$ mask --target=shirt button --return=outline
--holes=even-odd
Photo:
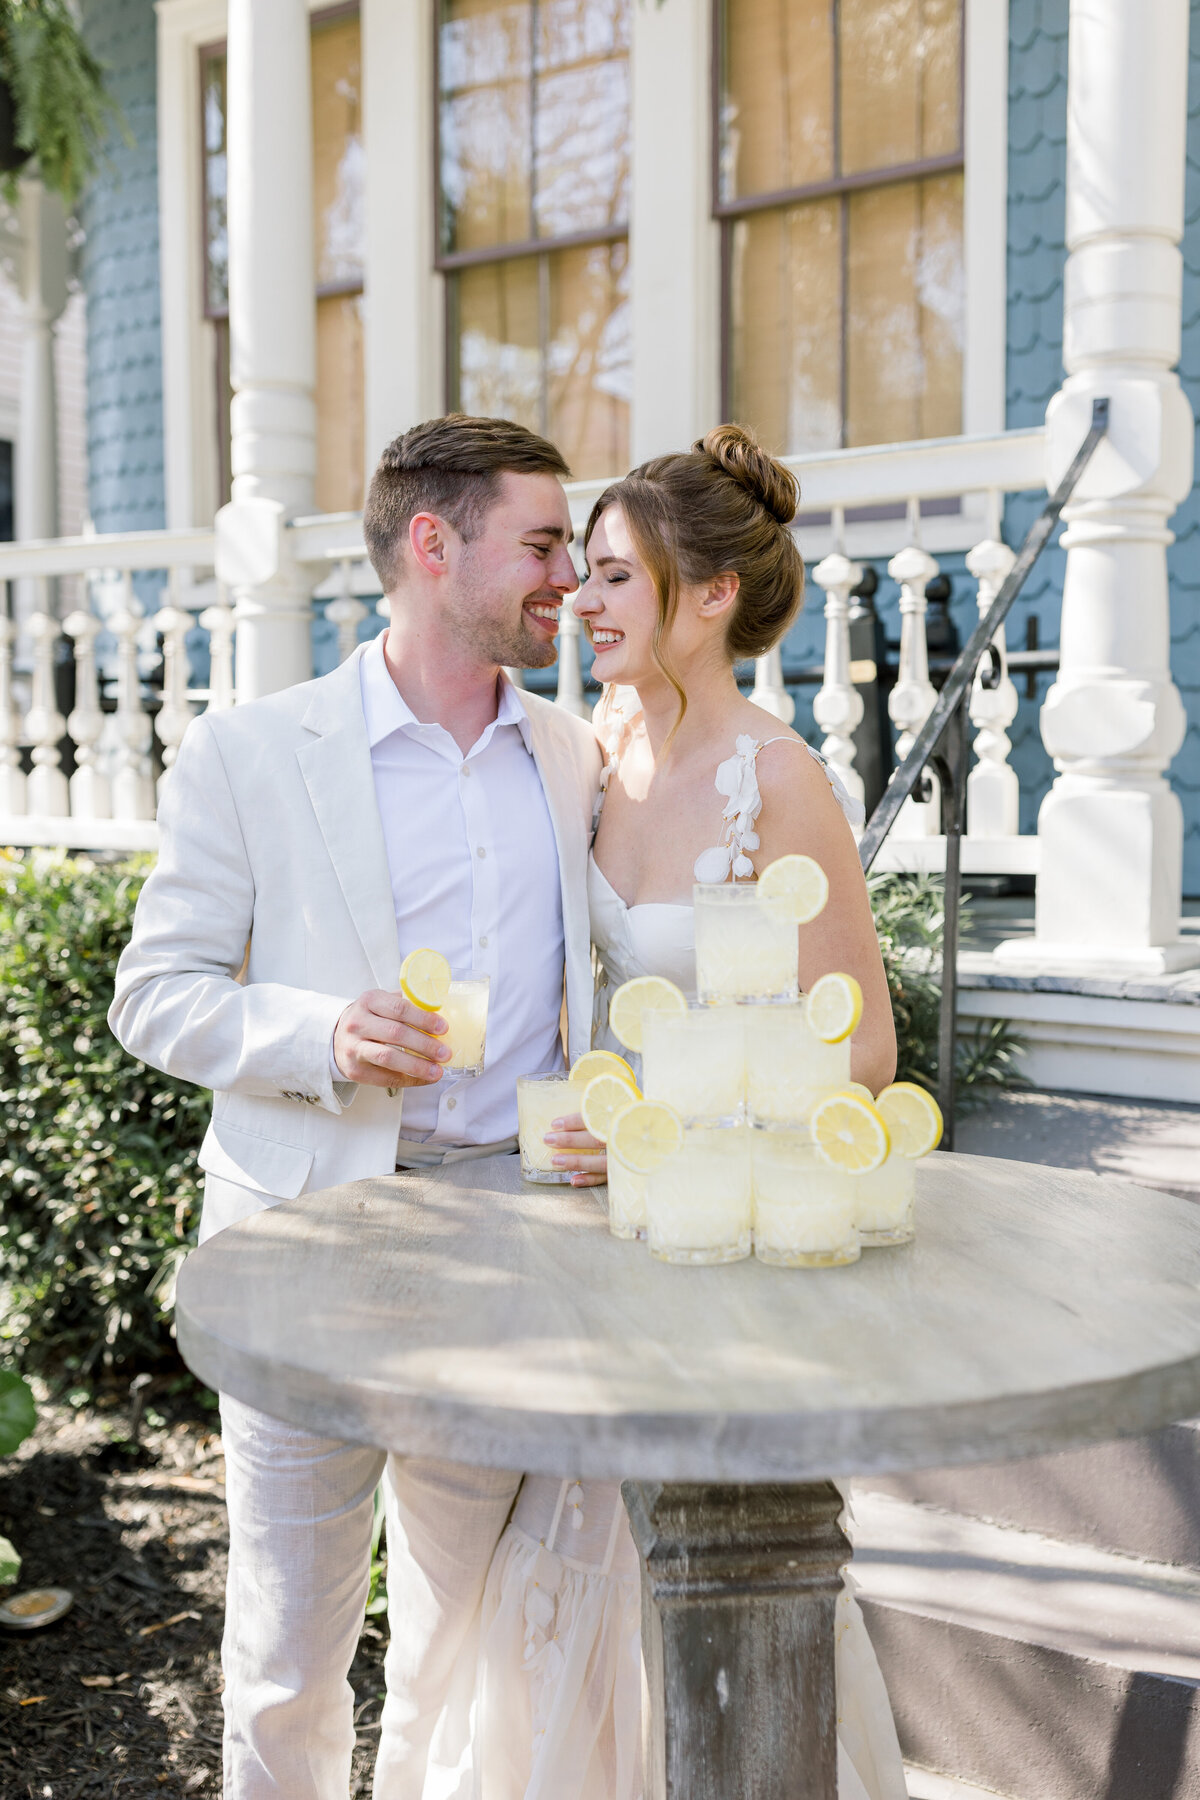
[[[479,947],[486,948],[488,944],[488,937],[484,935],[479,938]]]
[[[447,1099],[446,1104],[447,1110],[453,1110],[456,1105],[456,1100],[452,1097]]]
[[[460,773],[463,778],[466,778],[470,776],[471,772],[469,764],[463,763],[460,769]]]
[[[486,857],[486,851],[485,847],[481,846],[477,850],[477,854],[478,858],[483,859]]]

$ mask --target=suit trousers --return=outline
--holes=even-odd
[[[354,1738],[353,1693],[347,1678],[364,1620],[375,1487],[384,1479],[390,1643],[385,1660],[386,1696],[375,1773],[374,1800],[421,1800],[430,1740],[458,1651],[476,1616],[492,1556],[520,1484],[520,1474],[393,1454],[306,1433],[224,1395],[221,1403],[230,1545],[224,1642],[224,1800],[347,1800]]]

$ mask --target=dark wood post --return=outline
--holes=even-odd
[[[741,1485],[626,1482],[622,1492],[643,1563],[643,1642],[651,1709],[645,1726],[646,1800],[837,1800],[837,1768],[834,1612],[850,1547],[837,1522],[842,1500],[832,1483]]]

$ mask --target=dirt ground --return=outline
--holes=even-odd
[[[204,1800],[221,1795],[221,1680],[219,1654],[227,1548],[222,1456],[215,1418],[190,1400],[174,1400],[150,1387],[136,1443],[130,1406],[123,1396],[95,1408],[43,1403],[37,1432],[0,1469],[0,1529],[24,1558],[19,1587],[66,1586],[76,1595],[73,1609],[57,1624],[29,1634],[0,1630],[0,1795],[5,1800],[140,1800],[149,1796]],[[369,1620],[352,1670],[358,1735],[351,1796],[369,1795],[383,1688],[384,1633]]]

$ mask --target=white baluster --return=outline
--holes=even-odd
[[[13,655],[17,632],[16,624],[0,610],[0,816],[24,816],[27,805],[27,779],[20,766],[20,722],[13,695]]]
[[[155,799],[150,756],[153,738],[151,719],[142,706],[139,667],[139,637],[144,625],[143,609],[134,592],[129,574],[123,576],[122,604],[110,615],[109,628],[117,640],[117,704],[114,722],[115,749],[112,780],[113,812],[116,819],[146,819],[154,817]]]
[[[582,630],[581,623],[568,599],[561,608],[558,656],[558,678],[555,704],[583,719],[591,718],[591,709],[584,695],[580,648]]]
[[[763,656],[755,659],[755,681],[750,697],[751,701],[786,724],[790,724],[794,716],[795,706],[783,683],[781,647],[777,646]]]
[[[105,721],[100,702],[95,653],[95,640],[103,628],[99,619],[89,612],[76,610],[65,619],[63,629],[74,642],[75,678],[75,704],[67,720],[67,729],[75,747],[75,771],[69,782],[71,816],[80,819],[107,819],[111,817],[111,793],[108,779],[99,766],[99,747]]]
[[[188,669],[186,639],[193,622],[192,615],[177,604],[169,604],[155,614],[154,623],[163,640],[163,673],[162,700],[156,723],[157,736],[163,747],[163,772],[158,783],[159,797],[194,712],[187,699]],[[178,594],[177,570],[171,572],[170,590],[173,600]]]
[[[337,651],[339,664],[345,661],[356,648],[358,625],[367,615],[368,608],[352,594],[352,566],[349,560],[339,562],[339,592],[326,608],[326,618],[337,627]]]
[[[1012,744],[1006,732],[1018,713],[1018,693],[1008,673],[1004,624],[999,625],[992,642],[999,659],[999,683],[985,688],[980,675],[994,668],[993,658],[986,657],[975,677],[969,701],[969,714],[977,733],[973,743],[978,761],[967,778],[967,835],[974,837],[1008,837],[1019,832],[1019,781],[1008,760]],[[967,568],[978,581],[978,608],[981,619],[986,614],[1015,561],[1014,551],[993,537],[972,548],[966,558]]]
[[[199,623],[209,634],[210,673],[208,711],[226,710],[235,705],[234,661],[235,614],[224,585],[217,583],[218,600],[200,614]]]
[[[30,616],[26,626],[32,645],[31,705],[24,722],[26,741],[32,745],[33,768],[29,777],[27,793],[29,811],[36,816],[68,817],[70,804],[68,781],[61,767],[60,741],[66,732],[66,721],[57,707],[55,691],[55,648],[60,635],[60,624],[49,612],[39,611]]]
[[[938,563],[914,541],[888,562],[888,574],[900,584],[901,635],[897,679],[888,700],[888,712],[899,734],[896,750],[897,764],[902,763],[937,699],[929,676],[925,624],[927,606],[925,589],[938,572]],[[927,771],[932,791],[929,801],[906,800],[893,827],[897,838],[933,836],[940,832],[940,784],[932,773]],[[910,505],[910,529],[914,522]]]
[[[813,579],[825,592],[826,637],[823,681],[813,700],[814,719],[825,735],[820,749],[852,795],[865,802],[864,782],[852,764],[856,753],[852,735],[864,717],[864,700],[850,678],[849,592],[862,580],[862,567],[837,550],[823,559],[812,572]]]

